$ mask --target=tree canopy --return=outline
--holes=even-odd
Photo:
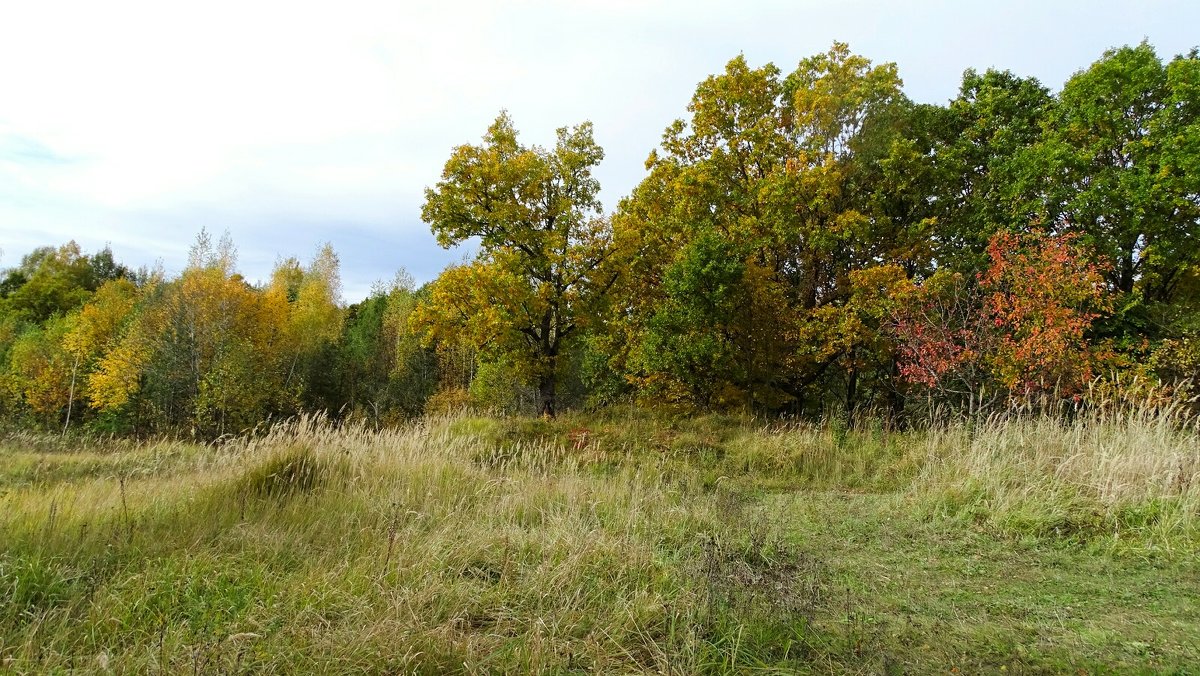
[[[555,414],[559,361],[567,342],[586,324],[588,312],[612,282],[606,282],[600,269],[610,252],[610,240],[597,195],[600,187],[591,170],[603,159],[603,151],[593,140],[591,123],[559,129],[553,150],[519,144],[515,127],[507,114],[501,114],[489,128],[481,145],[456,147],[445,166],[440,183],[427,190],[422,216],[444,247],[477,237],[481,247],[474,263],[449,269],[432,287],[429,299],[421,304],[417,316],[432,338],[457,333],[491,358],[506,358],[516,362],[520,372],[535,381],[542,413]]]
[[[1148,43],[1110,49],[1054,91],[1035,79],[1003,70],[965,71],[956,97],[944,105],[915,103],[905,95],[898,64],[877,63],[838,43],[785,69],[736,57],[703,81],[649,154],[641,182],[608,214],[602,210],[595,170],[604,157],[588,122],[558,129],[550,146],[524,144],[507,112],[492,121],[480,142],[451,148],[439,181],[427,189],[421,215],[441,246],[473,245],[475,256],[420,287],[404,272],[352,305],[342,298],[339,255],[325,244],[307,261],[280,259],[269,279],[253,283],[239,274],[234,243],[200,232],[185,268],[176,276],[122,266],[107,249],[88,254],[74,242],[35,249],[0,275],[0,414],[25,425],[135,433],[180,432],[213,438],[308,409],[385,424],[425,413],[471,408],[552,415],[561,410],[626,402],[675,411],[745,410],[756,414],[818,417],[878,415],[896,423],[932,409],[1101,405],[1126,396],[1187,402],[1200,378],[1200,60],[1196,51],[1163,60]]]

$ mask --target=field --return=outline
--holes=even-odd
[[[0,671],[324,673],[660,672],[664,673],[1197,672],[1200,650],[1200,438],[1195,429],[1156,415],[1083,416],[1067,423],[1044,418],[994,418],[897,433],[878,426],[791,425],[733,418],[658,420],[634,412],[544,420],[469,418],[430,420],[393,430],[331,425],[311,417],[215,444],[52,438],[14,432],[0,441]]]

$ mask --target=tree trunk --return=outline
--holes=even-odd
[[[897,359],[893,356],[889,373],[889,384],[887,393],[890,427],[897,430],[905,428],[905,407],[906,403],[899,371],[899,364]]]
[[[541,374],[539,382],[539,396],[542,417],[554,418],[556,413],[555,410],[556,386],[554,369],[550,369],[547,373]]]
[[[1124,293],[1129,293],[1133,291],[1135,279],[1134,247],[1137,244],[1128,246],[1121,255],[1118,273],[1118,290]]]
[[[858,371],[856,366],[852,365],[850,368],[845,397],[845,420],[847,428],[853,427],[857,402]]]
[[[62,433],[64,437],[68,430],[70,424],[72,412],[74,393],[78,368],[80,364],[80,359],[77,355],[72,366],[67,413]]]
[[[556,413],[555,408],[558,342],[561,337],[560,331],[555,330],[552,338],[552,329],[561,329],[555,321],[557,313],[557,308],[553,306],[543,314],[540,333],[541,343],[540,351],[544,359],[544,368],[539,376],[539,394],[541,415],[548,418],[554,418]]]

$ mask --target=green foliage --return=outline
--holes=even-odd
[[[734,358],[736,347],[731,337],[741,306],[742,279],[745,267],[741,260],[743,256],[718,235],[707,233],[697,237],[664,273],[664,300],[650,319],[640,354],[640,361],[649,372],[665,373],[684,386],[687,397],[702,405],[707,405],[724,383],[739,381]]]
[[[233,242],[201,231],[180,274],[132,273],[106,249],[88,254],[74,243],[37,248],[0,275],[0,412],[11,424],[47,429],[183,434],[212,439],[311,410],[384,427],[426,414],[464,409],[523,412],[532,396],[541,412],[637,403],[672,413],[734,411],[855,423],[856,416],[880,413],[896,426],[930,411],[1028,406],[1036,398],[1100,407],[1135,401],[1182,401],[1194,393],[1200,318],[1200,59],[1195,51],[1164,60],[1146,43],[1109,50],[1054,92],[1035,79],[1000,70],[965,71],[957,96],[946,105],[917,105],[905,97],[897,64],[876,63],[837,42],[787,70],[737,57],[698,84],[682,118],[670,124],[646,162],[646,175],[611,215],[602,213],[595,169],[604,156],[589,122],[558,130],[552,146],[524,145],[508,113],[499,114],[480,142],[453,148],[438,182],[426,190],[422,216],[442,246],[478,243],[474,259],[448,268],[422,290],[404,273],[355,304],[342,299],[339,256],[326,243],[308,261],[281,259],[267,282],[253,285],[239,274]],[[1015,244],[997,262],[996,242]]]
[[[439,373],[435,353],[421,344],[421,336],[410,326],[410,319],[419,301],[427,292],[414,290],[410,276],[401,271],[390,287],[378,286],[366,300],[347,307],[345,324],[332,361],[326,370],[338,378],[336,406],[328,405],[327,410],[338,410],[343,404],[352,412],[369,417],[377,423],[416,416],[423,412],[428,399],[436,388]]]
[[[0,288],[5,310],[26,321],[41,323],[54,316],[61,316],[83,304],[103,282],[129,275],[128,270],[114,262],[110,251],[106,249],[90,257],[83,254],[81,249],[74,241],[57,248],[43,247],[25,256],[20,266],[8,271]]]
[[[1200,184],[1189,170],[1195,166],[1196,143],[1184,140],[1195,136],[1200,124],[1194,100],[1198,57],[1182,56],[1165,66],[1147,42],[1136,46],[1110,50],[1097,62],[1072,77],[1062,89],[1044,152],[1047,173],[1065,177],[1050,195],[1049,211],[1068,227],[1084,233],[1089,244],[1114,265],[1108,275],[1112,288],[1123,293],[1137,292],[1146,302],[1170,302],[1183,274],[1198,262],[1196,241],[1200,240]]]
[[[509,362],[500,360],[480,363],[468,391],[472,404],[477,409],[502,414],[528,413],[536,410],[537,394],[525,373],[517,366]]]
[[[890,368],[885,355],[865,357],[870,336],[850,340],[842,309],[851,297],[853,274],[882,262],[902,264],[909,271],[924,269],[922,240],[933,218],[925,212],[929,141],[904,137],[917,126],[908,119],[922,112],[904,99],[894,64],[876,65],[837,43],[827,53],[802,60],[787,77],[771,64],[752,70],[741,56],[729,62],[724,73],[700,83],[689,107],[692,118],[675,122],[666,132],[661,152],[650,155],[650,174],[614,216],[618,250],[629,272],[619,283],[630,304],[613,328],[621,332],[630,354],[625,366],[651,399],[660,394],[704,408],[745,406],[772,412],[823,407],[828,393],[844,387],[846,406],[858,407],[864,372]]]
[[[986,246],[990,238],[1000,229],[1022,229],[1039,210],[1039,199],[1046,176],[1036,162],[1036,147],[1043,139],[1049,115],[1054,111],[1055,102],[1048,89],[1034,78],[1022,78],[1009,71],[989,70],[983,73],[966,70],[958,96],[944,109],[938,109],[926,119],[932,137],[935,169],[933,191],[938,198],[934,212],[939,224],[935,256],[947,266],[971,275],[987,266]]]

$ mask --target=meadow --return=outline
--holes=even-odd
[[[254,433],[206,444],[9,432],[0,442],[0,671],[128,673],[717,673],[1140,672],[1193,673],[1200,653],[1200,431],[1171,413],[1080,414],[1072,418],[1002,415],[893,432],[878,424],[796,423],[716,416],[671,420],[628,411],[557,418],[435,417],[392,429],[303,417]]]

